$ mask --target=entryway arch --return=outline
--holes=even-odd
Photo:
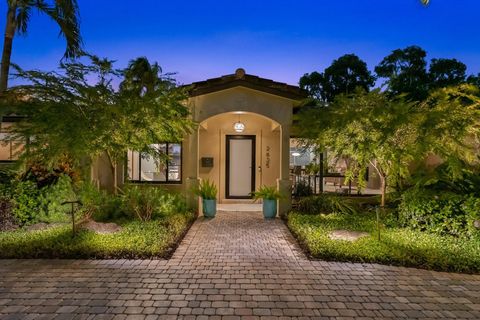
[[[198,162],[197,175],[199,179],[208,179],[214,182],[219,190],[218,199],[220,203],[226,203],[251,201],[249,194],[263,185],[276,186],[281,176],[282,127],[278,122],[258,113],[242,111],[233,111],[214,115],[202,121],[198,127]]]

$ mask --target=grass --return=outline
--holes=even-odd
[[[376,216],[372,212],[352,214],[306,215],[293,212],[288,217],[288,226],[308,253],[314,258],[332,261],[357,262],[363,262],[414,267],[440,271],[471,273],[480,273],[480,239],[457,238],[450,236],[444,236],[397,227],[393,221],[384,218],[385,225],[381,229],[381,240],[377,241]],[[340,229],[369,232],[369,236],[352,242],[333,240],[329,239],[328,232]]]
[[[9,232],[0,232],[0,258],[98,258],[102,259],[117,258],[165,258],[170,255],[180,239],[188,229],[194,219],[194,214],[173,214],[154,220],[146,222],[125,219],[113,221],[123,227],[122,231],[114,234],[100,234],[90,231],[80,230],[76,237],[72,239],[71,226],[66,225],[40,231],[32,231],[20,230]]]

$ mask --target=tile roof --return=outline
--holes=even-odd
[[[305,91],[297,86],[289,85],[285,83],[277,82],[270,79],[267,79],[252,75],[246,74],[244,69],[238,68],[234,74],[226,75],[219,77],[193,83],[186,86],[190,88],[190,96],[196,96],[223,90],[235,87],[240,86],[260,91],[279,96],[294,100],[299,100],[304,98],[308,95]]]

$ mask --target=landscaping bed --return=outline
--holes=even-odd
[[[37,231],[29,231],[25,229],[0,233],[0,258],[95,258],[99,259],[122,258],[168,258],[195,219],[194,213],[183,213],[170,215],[149,221],[128,220],[124,219],[113,221],[122,227],[121,231],[109,234],[102,234],[85,230],[79,230],[76,236],[72,238],[72,229],[70,225],[63,225]]]
[[[392,216],[382,216],[381,239],[377,240],[376,216],[375,212],[366,211],[352,214],[339,213],[310,215],[299,212],[293,212],[289,214],[287,222],[289,228],[311,258],[332,261],[377,263],[391,265],[414,267],[442,271],[473,273],[480,273],[480,238],[457,237],[432,233],[399,226]],[[355,241],[333,240],[328,236],[333,230],[349,230],[366,232],[370,234]]]
[[[95,258],[100,259],[123,258],[169,258],[195,219],[195,215],[187,206],[185,196],[159,187],[153,188],[127,184],[114,195],[99,189],[89,181],[76,180],[63,172],[57,173],[44,170],[38,170],[28,175],[21,175],[15,172],[0,172],[0,238],[0,258]],[[73,236],[72,217],[72,207],[74,211],[75,229],[75,236]]]

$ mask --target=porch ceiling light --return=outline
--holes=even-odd
[[[234,127],[235,132],[240,133],[244,131],[245,129],[245,125],[241,121],[237,121],[234,125],[233,127]]]
[[[297,157],[301,155],[299,152],[294,152],[293,151],[292,156]]]

